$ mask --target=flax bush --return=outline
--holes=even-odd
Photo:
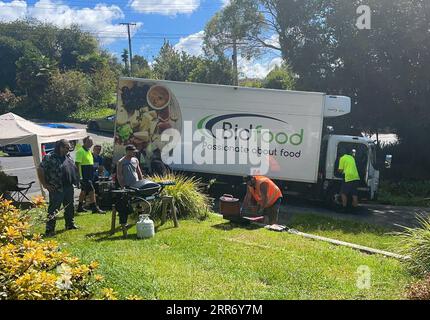
[[[31,234],[30,215],[26,212],[21,212],[13,206],[11,202],[0,197],[0,300],[20,300],[53,299],[57,300],[70,299],[116,299],[115,292],[109,289],[99,289],[103,279],[101,275],[96,274],[98,263],[94,261],[89,264],[81,264],[79,259],[63,252],[55,241],[45,240],[38,234]],[[34,199],[35,206],[45,206],[44,200],[40,197]]]
[[[210,200],[207,195],[203,191],[203,185],[200,180],[193,177],[188,177],[181,174],[169,173],[163,176],[155,175],[148,178],[156,182],[165,181],[175,181],[176,185],[166,187],[163,191],[163,195],[173,196],[177,210],[177,215],[179,219],[190,218],[196,218],[202,220],[207,217],[210,209]],[[158,220],[161,216],[161,202],[159,202],[154,205],[153,212],[153,217]]]
[[[413,228],[404,227],[404,231],[397,234],[400,236],[399,248],[401,253],[410,257],[412,257],[405,262],[408,269],[414,274],[421,276],[426,276],[430,275],[430,217],[418,216],[417,218],[419,222],[419,227]]]

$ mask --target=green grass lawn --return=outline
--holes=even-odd
[[[186,220],[180,222],[180,228],[174,229],[171,221],[158,230],[154,238],[147,240],[137,240],[135,226],[129,230],[129,239],[123,240],[120,231],[109,237],[110,216],[86,214],[75,218],[81,230],[63,232],[63,220],[58,221],[57,228],[59,232],[56,238],[63,248],[87,262],[94,260],[100,261],[100,273],[105,276],[104,286],[113,288],[122,297],[138,295],[146,299],[391,299],[402,298],[404,286],[413,279],[408,275],[399,261],[375,255],[369,255],[350,249],[308,239],[286,233],[279,233],[251,226],[245,227],[231,224],[216,215],[212,215],[205,221]],[[292,226],[300,230],[384,249],[391,247],[395,242],[395,236],[384,234],[384,230],[347,221],[342,222],[314,216],[307,216],[293,221]],[[358,289],[357,284],[357,268],[364,265],[371,269],[371,289]]]

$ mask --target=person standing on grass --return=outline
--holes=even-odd
[[[360,178],[357,168],[355,158],[356,149],[351,149],[350,152],[346,151],[344,155],[340,158],[338,171],[344,175],[343,182],[341,188],[342,208],[345,213],[347,210],[348,196],[351,195],[353,200],[352,205],[355,210],[358,206],[358,189]]]
[[[106,213],[97,206],[95,191],[93,183],[94,181],[94,161],[93,156],[90,150],[93,144],[93,139],[89,136],[83,139],[83,146],[77,150],[75,158],[75,162],[78,169],[78,173],[81,179],[81,191],[79,197],[79,202],[77,212],[87,212],[83,207],[83,203],[86,196],[90,195],[90,207],[93,213]]]
[[[98,183],[99,177],[103,177],[104,175],[104,160],[102,156],[100,155],[102,149],[101,145],[98,144],[93,146],[93,152],[92,152],[94,163],[94,184],[96,196],[98,195]]]
[[[56,217],[63,203],[64,211],[65,226],[66,230],[78,229],[74,221],[74,189],[73,185],[79,187],[79,179],[77,175],[77,169],[69,153],[71,148],[70,141],[63,139],[56,142],[54,151],[45,156],[37,169],[37,175],[43,187],[49,191],[49,195],[48,218],[46,224],[45,236],[50,237],[55,235]]]
[[[132,187],[139,188],[142,184],[143,180],[143,176],[142,172],[140,168],[139,161],[135,155],[138,151],[134,145],[126,145],[126,152],[125,156],[120,159],[117,164],[116,175],[117,181],[121,188]],[[117,199],[117,200],[115,205],[119,215],[119,221],[122,228],[126,231],[127,225],[128,215],[132,213],[133,209],[129,200],[127,197]]]
[[[244,178],[247,185],[247,192],[243,202],[243,209],[249,208],[253,202],[257,202],[257,212],[261,212],[265,217],[265,223],[270,225],[278,223],[278,218],[280,207],[282,200],[282,193],[275,183],[270,179],[264,176],[248,176]]]

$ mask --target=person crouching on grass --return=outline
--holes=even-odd
[[[106,212],[102,210],[97,206],[94,186],[93,184],[95,171],[94,170],[94,161],[93,156],[90,150],[93,144],[93,139],[89,136],[83,139],[83,145],[76,153],[75,161],[81,181],[81,191],[79,197],[79,202],[77,212],[87,212],[83,207],[83,203],[86,196],[89,195],[90,197],[90,208],[92,209],[92,213],[100,213],[102,214]]]
[[[275,183],[270,179],[266,177],[262,176],[248,176],[243,179],[247,185],[247,192],[243,202],[243,209],[250,208],[253,201],[257,203],[257,212],[264,214],[266,224],[277,224],[278,220],[278,216],[282,199],[282,193]]]

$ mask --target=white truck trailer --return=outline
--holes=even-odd
[[[277,182],[285,194],[297,195],[337,203],[342,176],[337,173],[338,162],[345,149],[352,148],[356,149],[356,160],[361,180],[359,191],[362,198],[375,199],[378,190],[379,172],[376,167],[376,147],[373,141],[364,137],[331,134],[323,125],[325,118],[345,115],[351,111],[351,99],[344,96],[333,96],[322,93],[264,89],[131,78],[120,78],[118,88],[118,100],[115,129],[114,161],[124,154],[124,145],[133,144],[138,148],[142,166],[150,170],[152,160],[170,156],[168,165],[175,170],[190,173],[212,181],[238,185],[244,175],[250,174],[253,163],[237,160],[253,156],[267,156],[269,160],[268,171],[263,173]],[[162,141],[162,136],[175,131],[181,134],[180,138]],[[246,145],[251,141],[251,132],[255,132],[261,146]]]

